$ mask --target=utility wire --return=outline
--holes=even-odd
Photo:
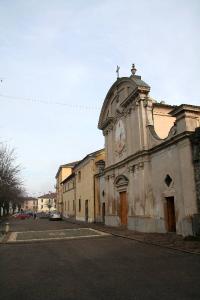
[[[23,97],[19,97],[8,95],[0,94],[1,99],[2,98],[18,100],[22,101],[26,101],[35,103],[39,103],[48,105],[52,105],[65,106],[76,109],[85,110],[99,110],[99,107],[95,106],[82,105],[72,104],[61,102],[54,102],[46,100],[39,99],[35,99]]]

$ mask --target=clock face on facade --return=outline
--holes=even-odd
[[[119,153],[122,151],[125,145],[126,135],[124,124],[122,120],[119,120],[116,125],[115,136],[116,151]]]

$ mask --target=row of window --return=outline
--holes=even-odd
[[[64,209],[65,211],[69,211],[70,209],[70,201],[64,201]],[[79,199],[78,206],[78,210],[80,213],[81,209],[81,199]],[[74,212],[75,208],[75,202],[73,199],[72,205],[73,205],[72,209]]]
[[[40,202],[43,203],[43,200],[48,201],[50,204],[51,200],[53,202],[55,202],[55,199],[40,199]]]
[[[65,210],[69,211],[70,209],[70,201],[64,201],[64,210],[67,211]],[[80,198],[78,201],[78,211],[81,212],[82,206],[82,202]],[[72,204],[73,202],[73,212],[75,209],[75,201],[73,200]]]
[[[25,201],[25,204],[28,206],[29,205],[29,201]],[[33,201],[33,205],[37,205],[37,201]]]
[[[63,186],[63,192],[65,192],[69,190],[74,188],[74,183],[72,180],[71,182],[65,183]]]
[[[67,211],[65,210],[69,211],[70,209],[70,201],[65,201],[64,204],[64,210]],[[72,209],[74,212],[75,208],[75,202],[73,199],[72,205]]]
[[[41,205],[41,209],[43,209],[44,207],[44,205]],[[56,205],[53,206],[51,207],[56,209]],[[46,209],[48,207],[45,206]]]

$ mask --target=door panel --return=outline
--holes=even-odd
[[[102,206],[102,220],[104,224],[105,222],[105,203],[103,203]]]
[[[127,225],[127,216],[128,212],[127,199],[127,193],[125,192],[121,192],[120,195],[120,213],[121,225]]]
[[[176,232],[176,223],[175,210],[174,201],[174,197],[168,197],[166,198],[167,204],[167,223],[168,231],[171,232]]]
[[[85,221],[88,222],[88,200],[86,200],[85,203]]]

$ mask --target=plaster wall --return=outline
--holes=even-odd
[[[21,209],[26,210],[37,211],[38,206],[38,202],[36,198],[35,200],[25,200],[22,205],[21,208]]]
[[[196,192],[191,147],[189,137],[189,133],[194,131],[199,124],[199,120],[200,108],[187,105],[182,105],[179,107],[171,107],[167,105],[153,103],[152,99],[148,97],[149,87],[136,76],[131,76],[129,79],[122,78],[115,82],[108,93],[104,102],[99,121],[99,128],[103,130],[107,154],[105,173],[106,207],[106,224],[115,226],[120,225],[120,191],[126,191],[128,204],[128,228],[135,230],[146,232],[166,232],[168,229],[167,223],[166,209],[167,197],[174,197],[176,224],[176,232],[183,235],[192,235],[192,218],[197,213],[196,196]],[[124,126],[126,135],[125,142],[120,151],[116,146],[118,142],[116,138],[117,126],[119,120]],[[131,95],[129,86],[132,79],[134,82]],[[172,179],[169,185],[165,180],[167,175]],[[124,135],[122,130],[122,138],[120,141],[124,141]],[[117,184],[121,177],[122,183]],[[138,85],[134,90],[134,84]]]
[[[66,187],[67,188],[63,187],[63,216],[67,218],[68,217],[73,217],[75,214],[75,194],[74,179],[67,182],[65,183]]]
[[[63,191],[62,187],[61,182],[69,176],[72,172],[72,168],[70,167],[63,167],[61,166],[58,174],[56,178],[56,194],[57,204],[57,208],[60,213],[63,213]]]
[[[111,172],[107,172],[106,188],[107,216],[106,220],[107,224],[111,225],[113,219],[115,219],[114,223],[119,223],[119,193],[114,183],[114,179],[123,174],[128,179],[129,183],[126,189],[128,202],[128,228],[146,232],[167,232],[165,205],[166,207],[166,197],[174,196],[176,220],[176,227],[177,233],[184,235],[192,235],[192,216],[197,212],[195,184],[194,177],[194,169],[192,163],[192,157],[190,143],[189,139],[187,138],[175,144],[142,159],[141,158],[131,161],[123,166],[116,168]],[[168,187],[165,181],[167,174],[173,179],[169,187]],[[130,166],[134,166],[133,170],[129,172]]]
[[[38,198],[38,207],[37,211],[40,212],[47,212],[56,210],[56,200],[52,198],[48,199],[50,198]],[[49,204],[51,204],[52,207],[49,210],[48,205]]]
[[[76,170],[76,219],[79,220],[85,220],[85,201],[88,200],[88,221],[90,222],[94,221],[94,161],[93,159],[89,159],[83,166],[79,166]],[[81,202],[81,208],[79,212],[79,209],[79,198]],[[78,172],[81,172],[81,178],[78,178]]]
[[[194,171],[192,163],[190,144],[189,140],[185,139],[177,144],[167,148],[151,156],[151,171],[152,187],[154,198],[156,215],[166,223],[165,207],[166,203],[166,197],[174,197],[176,221],[176,227],[177,233],[185,235],[192,235],[192,215],[196,213],[197,208],[196,203],[196,194],[194,182]],[[169,187],[165,184],[165,179],[168,174],[173,179]]]
[[[172,109],[172,107],[170,108],[159,106],[154,106],[153,111],[153,122],[155,131],[159,137],[163,139],[167,137],[170,130],[172,126],[173,126],[176,119],[176,118],[171,116],[169,113]]]
[[[105,204],[105,198],[106,200],[105,193],[106,195],[105,179],[104,174],[98,174],[95,178],[95,221],[100,222],[104,221],[103,218],[103,204]]]

